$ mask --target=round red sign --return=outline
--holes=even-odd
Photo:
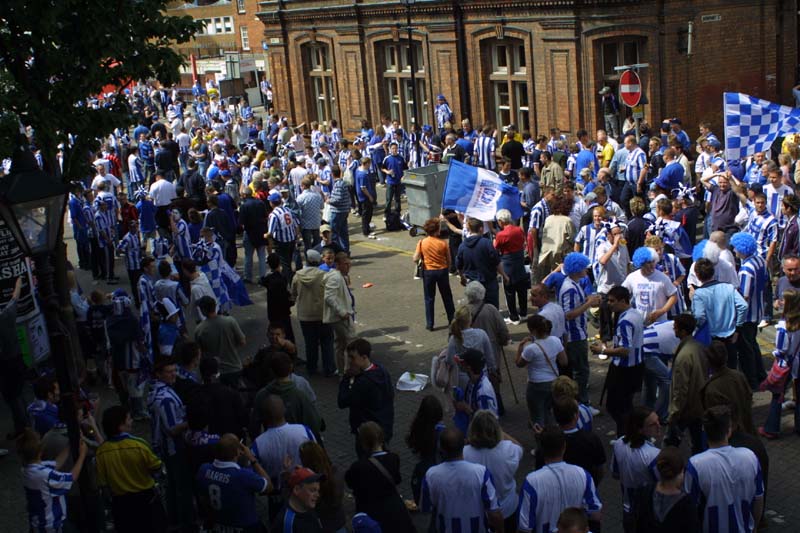
[[[642,90],[640,78],[636,72],[632,70],[625,70],[620,77],[620,98],[623,103],[629,107],[634,107],[638,105],[642,95]]]

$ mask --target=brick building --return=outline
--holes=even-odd
[[[698,121],[710,121],[718,132],[722,129],[721,106],[723,91],[740,91],[778,102],[790,103],[798,59],[797,0],[417,0],[412,7],[413,46],[420,122],[432,124],[436,94],[445,94],[458,119],[470,116],[474,125],[490,122],[503,126],[512,123],[541,134],[554,125],[570,133],[583,126],[591,130],[603,124],[598,91],[606,85],[617,91],[620,74],[613,69],[620,64],[646,63],[650,66],[640,72],[647,101],[644,118],[654,125],[663,117],[680,116],[693,135]],[[398,0],[261,0],[258,15],[264,26],[277,112],[292,117],[295,122],[337,119],[345,131],[357,130],[363,118],[375,124],[384,112],[408,125],[413,115],[405,4]]]
[[[190,87],[192,83],[192,71],[188,59],[194,55],[198,76],[202,81],[220,74],[227,75],[230,61],[238,63],[237,68],[247,88],[257,88],[260,80],[267,75],[267,64],[262,48],[263,25],[256,15],[259,8],[257,0],[197,0],[189,2],[178,0],[168,4],[167,14],[174,16],[188,16],[204,22],[203,29],[196,35],[194,40],[176,46],[176,50],[187,58],[187,66],[181,71],[181,86]]]

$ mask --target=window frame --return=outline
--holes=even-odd
[[[251,50],[249,39],[249,31],[247,26],[243,25],[239,26],[240,32],[240,38],[241,42],[242,50],[249,51]]]
[[[414,72],[418,102],[414,102],[411,84],[411,66],[408,61],[409,55],[409,46],[407,40],[397,41],[385,41],[377,43],[376,47],[381,88],[379,92],[391,119],[399,121],[405,129],[410,129],[415,116],[422,124],[427,121],[429,106],[426,89],[426,67],[423,47],[421,41],[412,41],[412,51],[415,55],[414,59],[416,68]]]
[[[526,52],[527,44],[524,39],[507,37],[503,39],[492,39],[484,44],[484,52],[485,70],[488,82],[486,95],[487,109],[490,119],[496,124],[498,131],[502,131],[510,124],[515,124],[520,132],[526,131],[530,128],[532,108],[529,91],[533,81],[529,76],[529,58]],[[501,95],[506,95],[507,101],[501,101]],[[524,101],[526,105],[520,105]]]
[[[333,60],[332,46],[326,43],[312,42],[302,45],[302,51],[304,71],[309,80],[307,94],[310,114],[316,115],[316,121],[322,124],[329,124],[331,120],[338,120],[338,101],[336,95],[336,87],[333,72]]]

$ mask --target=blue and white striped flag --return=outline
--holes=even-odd
[[[496,212],[501,209],[509,209],[513,220],[523,217],[523,211],[520,202],[520,193],[517,187],[503,182],[495,172],[463,163],[456,160],[451,160],[447,176],[442,199],[442,208],[455,210],[464,213],[468,216],[484,221],[494,220]]]
[[[726,159],[731,160],[742,159],[757,152],[767,151],[777,137],[800,130],[800,109],[777,104],[740,93],[724,93],[724,120],[726,147]]]

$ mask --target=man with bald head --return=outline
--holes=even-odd
[[[221,529],[248,532],[262,531],[263,527],[255,506],[255,494],[267,494],[271,487],[269,478],[250,450],[241,443],[236,435],[228,433],[223,435],[215,446],[215,460],[211,463],[203,464],[198,471],[197,478],[198,491],[201,508],[212,510],[209,514],[215,525]],[[243,467],[239,464],[244,461],[250,467]]]
[[[262,465],[275,486],[280,488],[280,475],[284,467],[284,458],[290,457],[294,466],[300,466],[299,449],[300,445],[308,441],[316,442],[312,429],[302,424],[289,424],[285,417],[286,408],[280,396],[270,394],[256,405],[265,431],[255,439],[251,447],[251,451],[258,461]]]

